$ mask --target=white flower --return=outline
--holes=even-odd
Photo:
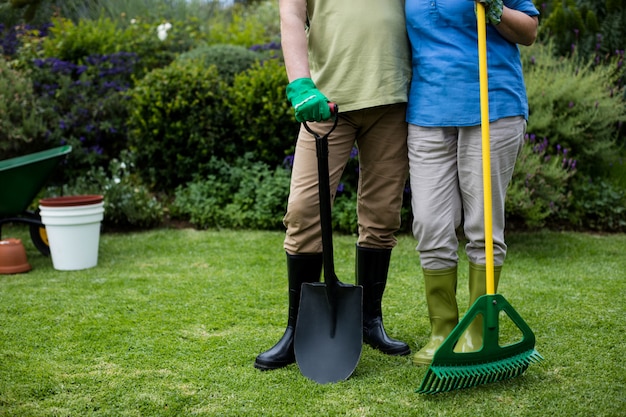
[[[167,31],[171,29],[172,25],[168,22],[164,22],[166,23],[160,24],[157,28],[157,35],[160,40],[163,41],[167,38]]]
[[[157,31],[164,31],[166,32],[172,28],[172,25],[168,22],[164,22],[166,23],[161,24],[157,27]]]
[[[133,19],[130,20],[131,25],[132,24],[136,24],[137,22],[137,20],[133,18]]]

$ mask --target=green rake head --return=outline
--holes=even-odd
[[[480,296],[474,304],[436,352],[432,362],[417,392],[427,394],[433,394],[471,387],[503,380],[519,376],[528,368],[531,363],[542,361],[542,357],[535,349],[535,336],[530,328],[506,300],[500,294]],[[479,351],[464,353],[453,351],[457,342],[467,328],[479,314],[483,314],[483,347]],[[505,312],[522,333],[522,338],[518,343],[500,346],[499,341],[500,328],[498,318],[501,311]]]

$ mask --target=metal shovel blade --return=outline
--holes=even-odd
[[[337,382],[348,379],[355,369],[359,361],[362,349],[362,287],[342,283],[336,290],[336,311],[332,310],[327,293],[327,285],[323,283],[305,283],[302,287],[300,304],[294,339],[294,346],[296,361],[302,374],[306,377],[320,384]]]

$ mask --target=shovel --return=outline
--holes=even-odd
[[[324,278],[324,283],[306,283],[302,285],[299,309],[294,338],[294,347],[296,362],[302,374],[306,377],[320,384],[342,381],[350,377],[357,365],[362,351],[362,287],[343,283],[337,277],[334,270],[328,156],[328,137],[338,124],[337,105],[329,102],[334,119],[334,125],[323,137],[314,131],[304,122],[304,128],[315,137],[318,165],[320,214],[322,234]]]

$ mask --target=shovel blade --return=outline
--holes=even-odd
[[[337,290],[336,311],[334,315],[327,296],[326,283],[305,283],[302,287],[300,304],[294,339],[295,358],[301,373],[306,377],[318,383],[323,384],[346,380],[354,371],[359,361],[362,349],[362,287],[342,284]]]

